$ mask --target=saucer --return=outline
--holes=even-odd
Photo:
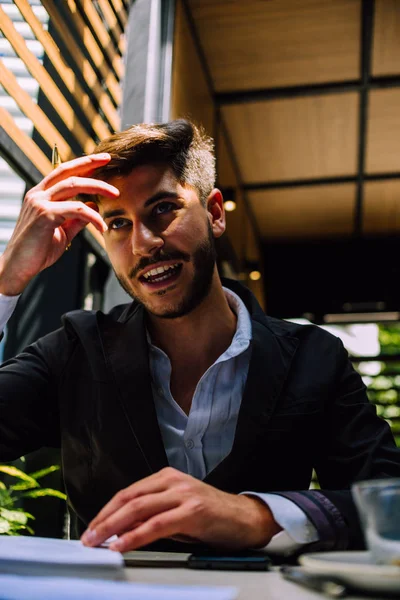
[[[306,571],[316,574],[338,576],[343,583],[359,590],[371,592],[380,592],[394,594],[400,594],[400,567],[389,565],[379,565],[373,562],[369,552],[347,551],[341,552],[325,552],[305,554],[299,557],[299,561]]]

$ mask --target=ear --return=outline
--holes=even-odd
[[[211,227],[215,238],[219,238],[224,233],[226,226],[225,212],[223,204],[223,197],[220,189],[214,188],[208,197],[206,203],[206,207]]]

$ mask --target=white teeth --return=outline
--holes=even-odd
[[[173,268],[179,267],[179,263],[176,263],[176,264],[164,266],[161,266],[157,268],[152,269],[146,273],[144,274],[144,278],[147,279],[163,273]]]

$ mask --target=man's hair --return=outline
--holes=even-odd
[[[95,177],[107,180],[111,177],[128,174],[137,166],[151,164],[164,164],[170,167],[177,179],[182,185],[187,184],[195,188],[203,205],[215,185],[215,161],[213,140],[205,134],[203,129],[184,119],[179,119],[163,124],[141,124],[135,125],[121,132],[116,133],[98,144],[93,153],[107,153],[111,154],[111,160],[107,165],[96,170]]]

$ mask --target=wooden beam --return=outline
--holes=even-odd
[[[125,45],[124,40],[123,31],[114,12],[114,11],[110,4],[109,0],[98,0],[98,4],[100,8],[104,18],[108,25],[110,32],[113,37],[121,55],[124,55],[125,49]]]
[[[0,107],[0,120],[2,127],[19,148],[24,148],[24,153],[37,169],[41,172],[43,176],[50,172],[52,168],[51,162],[33,140],[18,127],[9,112],[2,107]]]
[[[62,79],[65,85],[71,94],[75,99],[88,119],[100,140],[110,135],[111,130],[93,105],[91,99],[85,92],[81,86],[74,72],[67,64],[62,56],[58,47],[51,36],[43,27],[40,21],[33,11],[28,0],[14,0],[14,1],[25,20],[31,28],[36,38],[41,44],[47,56]]]
[[[103,78],[104,83],[107,87],[110,94],[117,106],[121,104],[122,96],[121,89],[117,80],[114,74],[104,60],[103,50],[99,46],[89,28],[85,23],[78,10],[75,0],[64,0],[68,6],[73,21],[81,39],[94,64]]]
[[[12,46],[17,55],[21,58],[29,71],[39,84],[42,90],[51,100],[52,104],[62,120],[70,130],[72,135],[76,138],[84,151],[90,153],[94,146],[94,142],[88,133],[77,119],[74,111],[51,77],[35,56],[31,53],[26,44],[24,39],[16,30],[11,20],[0,6],[0,28],[5,36]],[[63,159],[67,158],[64,154]]]
[[[104,53],[106,54],[113,68],[115,74],[120,81],[123,76],[123,65],[120,57],[115,48],[112,40],[108,32],[105,27],[103,22],[92,1],[93,0],[80,0],[80,4],[92,27],[99,41]]]
[[[65,160],[73,156],[71,149],[67,142],[40,107],[34,102],[29,94],[21,88],[16,78],[6,67],[0,58],[0,83],[8,94],[13,98],[23,113],[32,121],[34,126],[50,147],[57,143],[60,154]]]
[[[114,131],[119,130],[120,122],[118,114],[110,98],[107,93],[103,88],[96,73],[90,63],[77,46],[74,38],[66,26],[64,21],[60,16],[52,0],[42,0],[42,3],[50,17],[52,23],[56,28],[59,35],[75,62],[80,68],[84,79],[96,98],[104,114]]]

